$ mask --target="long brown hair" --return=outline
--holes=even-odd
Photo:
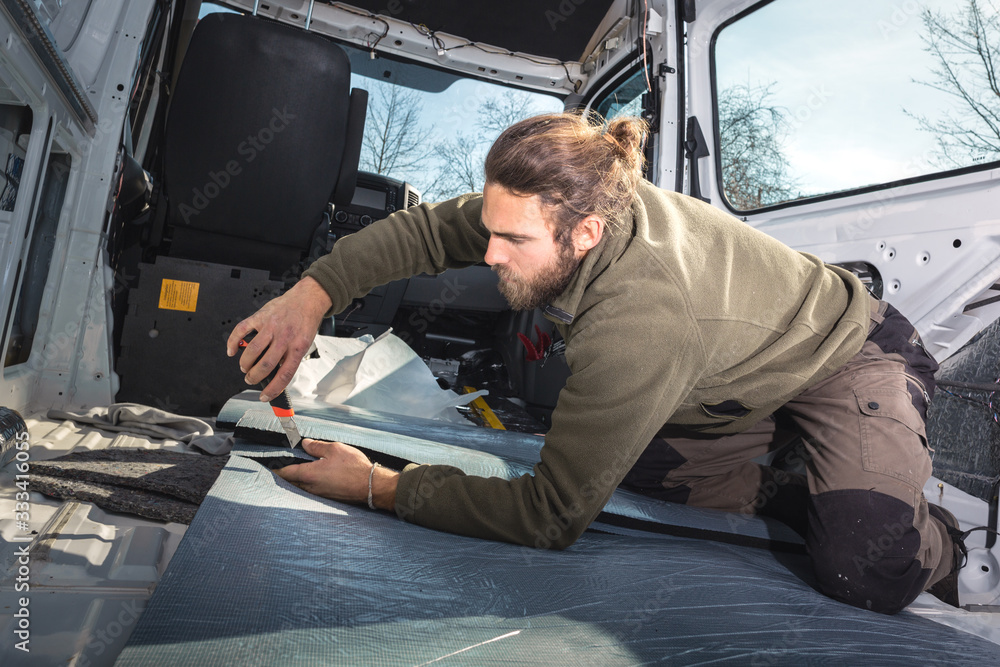
[[[643,172],[644,158],[642,149],[647,130],[646,122],[636,117],[618,117],[605,124],[596,114],[588,117],[573,113],[539,115],[523,120],[506,129],[492,145],[485,162],[486,182],[520,196],[539,196],[544,206],[550,210],[556,240],[569,244],[575,224],[589,215],[600,216],[611,231],[616,228],[622,215],[627,211]]]

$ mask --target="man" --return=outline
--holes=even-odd
[[[344,444],[306,441],[306,450],[321,460],[283,469],[279,475],[311,493],[392,511],[420,525],[467,535],[543,547],[566,548],[588,527],[619,483],[662,499],[732,511],[759,511],[781,517],[804,533],[822,591],[849,604],[894,614],[935,583],[940,594],[956,594],[957,545],[948,532],[955,519],[924,501],[922,487],[932,471],[923,426],[936,364],[926,355],[912,326],[888,304],[873,299],[854,275],[796,251],[708,205],[641,181],[643,125],[638,119],[618,118],[604,130],[576,115],[556,114],[523,120],[500,135],[487,157],[485,193],[409,209],[339,241],[331,253],[312,265],[298,285],[234,328],[227,351],[252,329],[259,332],[240,360],[250,384],[282,365],[264,394],[271,397],[288,383],[325,314],[341,312],[352,300],[393,279],[486,261],[500,274],[500,289],[515,308],[542,307],[567,341],[566,358],[572,373],[560,397],[534,473],[514,480],[468,476],[451,466],[408,466],[402,473],[375,467],[359,450]],[[804,438],[807,475],[789,474],[750,461],[799,434]]]

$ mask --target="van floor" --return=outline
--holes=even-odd
[[[27,531],[14,520],[20,489],[15,485],[17,472],[13,462],[0,471],[0,565],[4,574],[0,586],[0,609],[16,610],[22,597],[30,600],[31,656],[34,664],[70,664],[111,665],[121,650],[186,531],[187,525],[146,520],[132,515],[105,511],[90,503],[57,500],[29,491]],[[111,448],[137,448],[189,452],[183,443],[124,434],[111,434],[70,422],[37,416],[26,418],[30,436],[27,463],[48,460],[73,452]],[[11,627],[4,631],[0,640],[0,653],[7,656],[18,655],[13,645],[18,640]],[[28,576],[21,569],[27,559]]]
[[[0,608],[16,610],[21,597],[30,598],[32,651],[33,664],[69,664],[112,665],[126,643],[187,530],[184,524],[155,522],[103,510],[91,504],[72,501],[61,502],[31,491],[27,532],[13,519],[18,502],[14,463],[0,471],[0,560],[4,572],[0,585]],[[111,433],[37,415],[26,418],[30,436],[29,462],[52,459],[70,452],[120,447],[190,452],[182,442]],[[1000,613],[970,613],[953,609],[924,594],[908,610],[922,616],[1000,644]],[[945,484],[938,491],[952,497],[961,519],[965,503],[978,514],[986,505]],[[0,653],[12,656],[16,640],[12,616],[3,615],[11,620],[0,636]],[[27,548],[28,574],[24,577],[19,558]]]

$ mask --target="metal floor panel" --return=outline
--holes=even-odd
[[[43,667],[71,664],[99,667],[112,664],[138,620],[152,592],[178,546],[187,527],[182,524],[153,522],[127,515],[103,511],[89,503],[57,501],[32,491],[29,496],[30,514],[29,531],[24,531],[14,522],[15,487],[13,462],[0,471],[0,610],[0,662],[7,667],[26,665]],[[30,417],[26,419],[30,436],[29,463],[51,459],[69,452],[121,447],[185,451],[182,445],[123,434],[109,434],[90,427],[79,427],[71,422]],[[30,654],[13,647],[20,639],[14,635],[21,598],[29,599]],[[18,549],[29,546],[27,582],[18,582]],[[18,583],[28,583],[28,590],[17,590]]]

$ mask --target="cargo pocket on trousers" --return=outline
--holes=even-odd
[[[717,419],[728,420],[735,420],[743,417],[750,413],[752,409],[738,400],[730,399],[715,404],[701,403],[702,410],[709,416]]]
[[[909,392],[901,389],[883,388],[879,389],[855,390],[859,411],[863,464],[865,471],[886,475],[908,483],[919,491],[931,474],[931,464],[924,421],[914,406]]]

